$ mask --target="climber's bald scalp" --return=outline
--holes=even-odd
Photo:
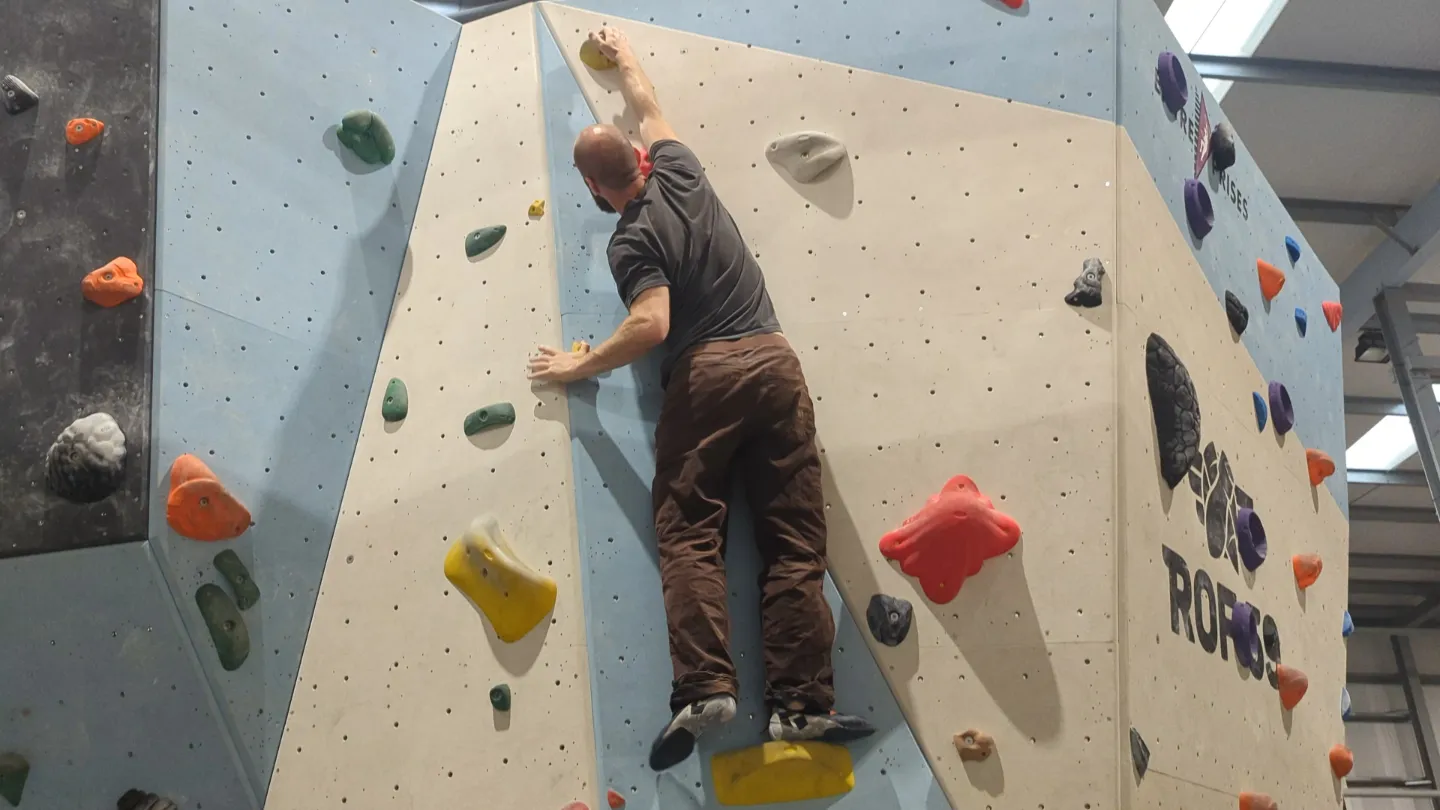
[[[605,189],[620,190],[627,188],[639,177],[640,171],[634,148],[619,129],[610,125],[596,125],[584,129],[577,138],[573,153],[574,163],[582,175]]]

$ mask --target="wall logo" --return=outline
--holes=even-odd
[[[1197,88],[1191,95],[1192,102],[1189,108],[1181,108],[1175,117],[1182,125],[1193,148],[1196,159],[1195,178],[1199,178],[1210,155],[1210,141],[1212,132],[1203,89]],[[1241,215],[1248,222],[1248,199],[1228,172],[1218,172],[1218,188]],[[1156,94],[1160,94],[1160,79],[1157,71],[1154,87]]]
[[[1206,447],[1199,462],[1189,472],[1189,484],[1196,498],[1196,512],[1201,524],[1206,530],[1207,546],[1211,557],[1215,559],[1228,558],[1237,574],[1240,570],[1235,519],[1239,508],[1254,506],[1252,498],[1236,484],[1226,455],[1223,451],[1218,453],[1212,441]]]

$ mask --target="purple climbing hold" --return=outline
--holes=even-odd
[[[1264,432],[1267,421],[1267,408],[1266,399],[1259,392],[1252,392],[1253,402],[1256,415],[1258,431]]]
[[[1185,106],[1188,100],[1188,83],[1181,59],[1174,53],[1167,50],[1160,54],[1157,66],[1157,72],[1162,100],[1170,113],[1176,113]]]
[[[1247,570],[1254,571],[1265,561],[1268,549],[1265,530],[1259,515],[1251,507],[1241,507],[1236,517],[1236,532],[1239,554]]]
[[[1214,222],[1214,213],[1210,195],[1202,182],[1196,179],[1186,178],[1184,182],[1184,197],[1187,221],[1192,231],[1197,238],[1203,238],[1212,230]]]
[[[1268,387],[1268,394],[1270,409],[1275,430],[1277,434],[1283,436],[1293,428],[1294,422],[1294,411],[1290,396],[1285,386],[1281,382],[1271,381]]]
[[[1237,661],[1247,669],[1252,667],[1254,661],[1260,654],[1260,639],[1258,630],[1259,616],[1254,607],[1248,603],[1242,601],[1234,604],[1230,621],[1230,632],[1235,644]]]
[[[1306,336],[1308,323],[1308,317],[1304,309],[1297,307],[1295,310],[1295,320],[1298,333],[1302,337]]]

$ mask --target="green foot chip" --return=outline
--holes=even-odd
[[[495,710],[503,712],[508,712],[511,708],[511,694],[510,687],[506,684],[499,684],[492,687],[489,693],[490,702]]]
[[[19,807],[30,770],[29,762],[21,755],[13,752],[0,755],[0,795],[13,807]]]
[[[507,228],[503,225],[480,228],[467,235],[465,242],[465,250],[467,257],[473,258],[480,255],[494,246],[506,235]]]
[[[464,422],[464,431],[467,436],[473,436],[482,431],[504,425],[513,424],[517,418],[513,405],[507,402],[502,402],[485,407],[473,412],[467,416]]]
[[[215,556],[214,563],[217,569],[229,583],[235,595],[235,603],[241,611],[247,610],[259,602],[260,592],[242,561],[233,550],[225,550]]]
[[[345,115],[337,132],[337,138],[345,146],[351,150],[363,161],[370,164],[390,164],[396,153],[395,143],[385,124],[379,115],[369,110],[354,110]]]
[[[386,388],[381,410],[382,418],[387,422],[395,422],[405,419],[408,414],[408,391],[404,382],[398,378],[392,378]]]
[[[247,628],[235,604],[224,590],[213,584],[206,583],[199,588],[195,595],[196,602],[209,630],[223,668],[227,671],[237,670],[244,662],[250,651],[250,642]]]

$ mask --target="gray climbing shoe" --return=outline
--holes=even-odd
[[[771,716],[768,731],[770,738],[777,741],[816,741],[830,743],[846,743],[873,735],[875,729],[863,718],[831,712],[827,714],[797,712],[778,708]]]
[[[717,695],[697,701],[677,712],[669,723],[652,744],[649,763],[652,770],[659,772],[674,766],[689,757],[699,736],[710,727],[728,722],[735,717],[737,709],[736,698],[726,695]]]

